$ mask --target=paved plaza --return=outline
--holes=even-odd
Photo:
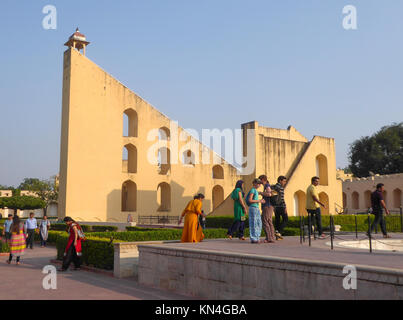
[[[193,298],[181,295],[142,286],[132,279],[119,279],[103,274],[85,271],[68,271],[64,273],[58,273],[57,278],[57,290],[44,290],[42,284],[43,279],[46,275],[42,273],[42,268],[46,265],[51,264],[50,260],[55,258],[57,250],[53,247],[45,248],[41,248],[37,246],[33,250],[27,249],[22,259],[22,264],[17,267],[14,260],[11,265],[6,264],[7,256],[0,256],[0,272],[1,276],[0,293],[0,300],[25,300],[29,299],[48,300],[78,299],[81,300],[102,300],[106,299],[117,300],[140,300],[145,299],[149,300],[186,299],[191,299]],[[59,269],[60,265],[54,265]]]
[[[236,253],[263,256],[291,258],[301,259],[313,261],[330,262],[359,265],[367,265],[377,267],[403,270],[403,252],[391,252],[375,250],[371,253],[367,250],[338,247],[337,244],[342,240],[348,241],[355,240],[355,235],[338,235],[335,241],[335,245],[334,250],[331,250],[329,237],[323,240],[316,240],[312,239],[310,248],[307,237],[301,246],[299,237],[286,237],[282,240],[272,244],[261,243],[259,244],[252,244],[248,241],[241,241],[236,238],[230,239],[211,240],[207,240],[200,243],[178,243],[164,244],[165,247],[176,248],[186,248],[207,251]],[[374,235],[373,242],[379,241],[384,242],[382,235]],[[403,239],[403,234],[392,234],[393,239]],[[358,239],[367,239],[363,234],[359,234]]]

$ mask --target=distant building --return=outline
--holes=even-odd
[[[346,213],[366,212],[371,206],[371,193],[375,190],[378,183],[383,183],[385,190],[384,194],[385,202],[389,210],[394,210],[398,211],[403,202],[402,194],[403,186],[403,173],[398,174],[384,175],[376,175],[364,178],[357,178],[349,177],[345,179],[342,184],[343,186],[343,205]]]

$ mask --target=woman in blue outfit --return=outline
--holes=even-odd
[[[265,199],[259,200],[259,194],[257,190],[262,184],[262,181],[258,179],[254,179],[252,188],[249,192],[247,196],[247,203],[249,207],[249,221],[250,237],[251,243],[259,243],[262,227],[261,213],[259,207],[259,203],[265,204]]]

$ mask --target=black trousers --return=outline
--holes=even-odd
[[[245,221],[241,221],[238,220],[234,221],[232,225],[228,230],[227,234],[231,236],[236,232],[238,233],[238,238],[240,238],[244,237],[244,235]]]
[[[310,217],[311,225],[311,226],[314,225],[315,220],[316,220],[316,227],[318,231],[318,235],[321,236],[323,232],[322,228],[321,217],[321,212],[320,208],[316,208],[316,210],[307,209],[307,211]],[[315,216],[315,219],[314,218]]]
[[[26,240],[26,245],[28,249],[28,245],[31,249],[33,248],[34,238],[35,229],[27,229],[28,236]]]
[[[13,253],[12,255],[10,252],[8,261],[11,262],[13,257]],[[16,256],[16,262],[19,262],[20,260],[20,256]]]
[[[285,211],[285,207],[275,207],[275,230],[282,234],[284,229],[286,226],[288,222],[288,216],[286,212]]]
[[[71,262],[73,262],[75,267],[76,268],[80,268],[81,263],[80,258],[77,254],[76,250],[74,245],[72,244],[69,248],[66,254],[63,259],[63,262],[62,269],[67,270]]]
[[[378,224],[380,224],[383,235],[387,235],[385,219],[384,218],[383,211],[381,210],[379,211],[374,211],[375,218],[371,226],[371,234],[375,228]]]

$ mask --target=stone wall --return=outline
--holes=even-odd
[[[179,248],[174,249],[156,245],[138,245],[140,256],[138,274],[139,283],[145,285],[173,291],[177,293],[210,299],[359,299],[403,299],[403,274],[402,270],[379,268],[364,266],[357,266],[357,290],[346,290],[342,288],[343,279],[347,275],[343,273],[343,264],[287,258],[267,257],[234,253],[224,253],[212,251]]]

